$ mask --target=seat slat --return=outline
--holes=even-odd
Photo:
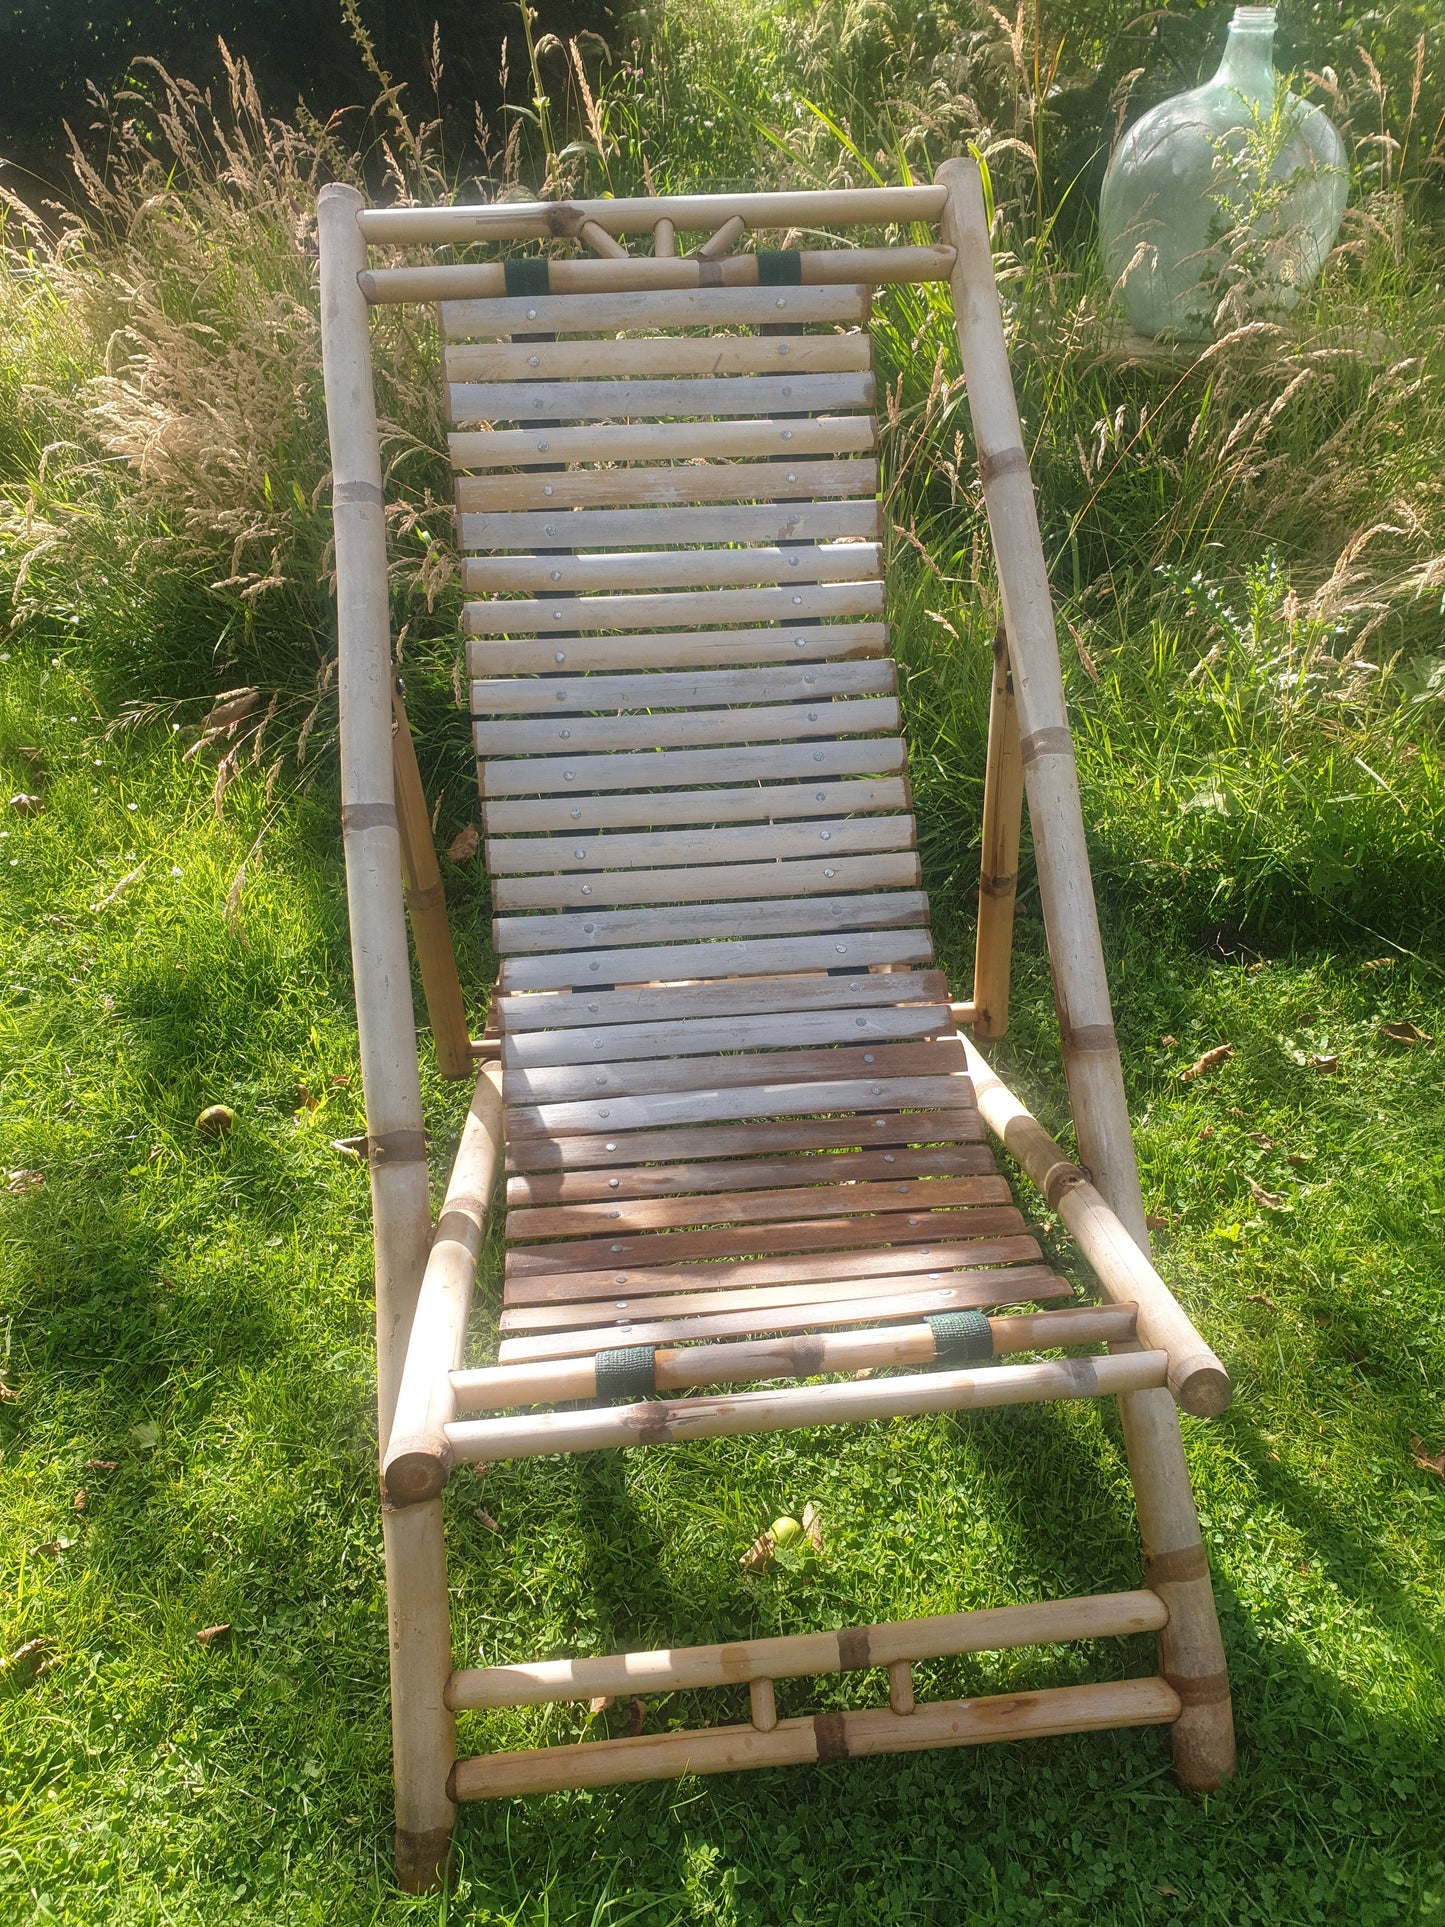
[[[636,631],[677,627],[824,620],[835,617],[882,616],[886,604],[882,580],[851,580],[790,586],[659,592],[648,594],[582,595],[526,600],[469,602],[463,606],[463,626],[470,635],[535,633],[567,636],[582,631]]]
[[[811,323],[862,324],[869,318],[872,291],[862,284],[679,289],[478,298],[439,303],[442,339],[452,341],[478,336],[509,336],[534,332],[618,332],[664,328],[709,328]]]
[[[618,548],[662,548],[677,544],[715,545],[735,542],[834,541],[843,538],[878,541],[882,539],[882,513],[878,501],[821,501],[734,506],[470,513],[458,516],[462,549],[535,551],[555,547],[583,550]]]
[[[956,1038],[937,1042],[913,1040],[847,1044],[816,1049],[741,1050],[707,1057],[641,1056],[635,1059],[512,1067],[504,1073],[503,1100],[506,1105],[552,1102],[592,1096],[627,1095],[705,1088],[721,1089],[739,1085],[764,1085],[773,1074],[788,1082],[870,1076],[877,1078],[958,1074],[966,1077],[964,1053]]]
[[[986,1131],[975,1109],[874,1114],[701,1126],[688,1129],[639,1130],[617,1135],[602,1131],[548,1141],[544,1136],[506,1145],[507,1173],[590,1171],[615,1167],[619,1158],[660,1161],[759,1157],[795,1152],[982,1142]]]
[[[553,674],[563,667],[575,674],[629,670],[687,671],[747,664],[796,663],[885,656],[888,639],[887,625],[872,621],[838,621],[821,628],[799,623],[767,628],[557,637],[529,636],[472,640],[466,646],[468,674],[480,678],[514,675],[529,677]]]
[[[492,1008],[503,1032],[512,1034],[557,1027],[606,1025],[779,1012],[854,1010],[913,1003],[936,1003],[948,999],[947,981],[941,970],[910,973],[863,973],[845,978],[816,975],[745,978],[672,987],[650,985],[633,989],[499,998]]]
[[[511,1280],[499,1318],[502,1329],[558,1329],[599,1322],[606,1308],[614,1312],[635,1312],[638,1300],[666,1296],[670,1302],[653,1314],[699,1315],[744,1307],[758,1290],[777,1294],[776,1303],[817,1303],[891,1289],[922,1289],[925,1283],[949,1284],[954,1270],[1041,1261],[1037,1240],[1023,1233],[938,1242],[931,1246],[885,1245],[850,1251],[793,1252],[782,1256],[646,1268],[609,1266],[599,1271],[543,1274]]]
[[[921,865],[916,851],[846,857],[836,856],[805,861],[667,868],[657,871],[625,870],[613,873],[494,879],[491,892],[495,910],[509,912],[546,909],[585,911],[588,907],[707,903],[730,901],[743,889],[752,897],[789,897],[842,890],[855,891],[915,888],[921,883]]]
[[[448,382],[465,382],[612,377],[759,375],[788,370],[797,373],[867,372],[872,366],[871,339],[865,332],[838,333],[782,337],[745,335],[657,336],[450,344],[443,348],[443,374]]]
[[[722,1191],[663,1200],[615,1201],[513,1209],[507,1215],[506,1237],[515,1241],[686,1228],[700,1223],[754,1225],[817,1215],[842,1216],[864,1212],[915,1214],[959,1205],[990,1204],[1009,1199],[1007,1181],[993,1174],[970,1177],[845,1183],[777,1190]]]
[[[565,714],[624,710],[649,711],[680,707],[714,708],[735,703],[814,702],[822,698],[894,693],[897,671],[891,660],[838,663],[791,663],[779,668],[660,672],[624,675],[504,677],[475,681],[470,688],[473,715]]]
[[[482,794],[488,799],[561,793],[570,798],[598,791],[681,789],[708,783],[784,782],[841,776],[894,774],[906,767],[906,750],[898,737],[865,736],[851,739],[730,748],[699,747],[518,760],[491,759],[482,770]],[[733,791],[737,804],[730,805],[724,790],[671,802],[687,813],[669,815],[669,798],[648,796],[644,806],[654,812],[651,818],[633,812],[609,819],[618,826],[639,822],[696,823],[754,819],[777,809],[773,791]],[[539,815],[534,827],[565,827],[567,819],[551,824]],[[593,811],[589,820],[598,828],[610,820]],[[486,822],[490,833],[503,827],[488,812]],[[590,815],[585,809],[570,820],[585,825]],[[814,792],[819,803],[826,801],[823,791]]]
[[[645,1298],[611,1324],[553,1329],[537,1336],[504,1335],[496,1351],[499,1363],[577,1356],[621,1345],[664,1345],[783,1331],[803,1331],[908,1320],[945,1311],[1070,1299],[1074,1295],[1067,1281],[1038,1266],[949,1273],[952,1282],[878,1296],[877,1280],[862,1281],[858,1296],[848,1297],[843,1282],[837,1287],[838,1295],[818,1301],[776,1303],[776,1294],[766,1294],[766,1303],[746,1302],[742,1309],[706,1312],[691,1317],[653,1313]],[[509,1333],[524,1332],[523,1313],[516,1313]],[[747,1302],[752,1294],[737,1294]]]
[[[876,854],[914,848],[917,828],[909,815],[852,818],[831,817],[821,822],[751,825],[739,828],[609,835],[560,838],[491,839],[486,846],[486,865],[493,880],[515,876],[656,868],[702,863],[779,861],[825,855],[838,857]]]
[[[932,1037],[953,1029],[949,1005],[912,1005],[868,1011],[821,1009],[744,1017],[680,1020],[503,1036],[501,1058],[505,1067],[584,1066],[668,1054],[684,1056],[737,1049],[815,1047],[827,1044],[858,1044]]]
[[[880,545],[869,542],[803,543],[796,547],[714,547],[606,552],[600,554],[463,557],[460,568],[463,589],[469,593],[523,593],[535,597],[600,592],[608,593],[782,583],[865,580],[882,576]]]
[[[727,939],[741,927],[763,936],[819,933],[860,929],[890,929],[924,923],[928,915],[927,897],[919,890],[810,897],[795,900],[729,899],[725,905],[690,907],[680,913],[666,906],[493,918],[493,942],[499,953],[509,958],[557,950],[597,948],[684,939]]]
[[[613,421],[664,418],[761,417],[776,409],[799,413],[871,411],[876,398],[873,372],[803,373],[784,368],[767,374],[727,376],[496,381],[449,381],[446,388],[449,419],[459,423],[508,421],[520,423]]]
[[[806,504],[814,499],[877,496],[880,466],[873,459],[800,461],[786,464],[730,462],[707,466],[684,460],[667,467],[632,466],[556,473],[462,476],[456,480],[456,504],[461,512],[505,510],[529,511],[621,505],[775,502],[796,498]]]
[[[876,1151],[749,1160],[706,1162],[669,1166],[618,1166],[609,1171],[539,1173],[507,1179],[504,1199],[509,1209],[632,1199],[664,1199],[695,1192],[712,1193],[740,1187],[762,1190],[808,1185],[829,1186],[864,1181],[942,1178],[993,1173],[996,1168],[991,1150],[984,1145],[887,1152]]]
[[[971,1090],[965,1077],[918,1076],[890,1079],[887,1084],[867,1079],[770,1084],[613,1098],[605,1103],[579,1102],[516,1106],[507,1113],[507,1130],[514,1143],[524,1138],[591,1134],[606,1128],[615,1132],[674,1125],[819,1114],[859,1108],[887,1093],[888,1102],[912,1108],[972,1108]]]
[[[585,989],[592,985],[637,984],[739,975],[772,975],[799,970],[928,964],[934,960],[933,946],[925,928],[853,931],[846,935],[790,937],[745,941],[564,953],[558,955],[505,957],[498,977],[504,993],[528,990]]]
[[[569,759],[600,751],[654,751],[680,747],[796,741],[897,730],[901,719],[896,697],[820,700],[813,703],[616,715],[564,715],[476,722],[472,731],[478,756],[552,756]],[[561,787],[555,771],[548,788]]]
[[[678,421],[605,424],[573,427],[452,431],[448,436],[450,460],[455,471],[473,471],[543,463],[645,463],[670,460],[744,460],[775,456],[850,455],[871,453],[877,442],[877,422],[871,415],[841,415],[825,417],[696,422]]]
[[[579,836],[603,829],[697,824],[718,825],[747,823],[761,827],[780,819],[828,818],[840,810],[892,812],[909,807],[910,793],[906,779],[885,777],[861,781],[836,781],[830,777],[818,784],[774,784],[770,786],[614,794],[525,798],[519,801],[486,798],[481,811],[488,835],[566,832]],[[855,763],[873,753],[867,744],[851,743],[828,746],[833,765],[846,753]],[[742,775],[758,780],[758,770],[744,767]],[[746,752],[733,752],[733,766]]]

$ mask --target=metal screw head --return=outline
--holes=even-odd
[[[821,763],[826,759],[823,751],[814,751],[812,759],[815,763]],[[823,800],[820,794],[818,800]]]
[[[820,831],[820,840],[825,841],[825,842],[831,840],[831,831],[827,830]]]
[[[617,1148],[617,1144],[614,1142],[609,1142],[605,1144],[605,1150],[609,1152],[615,1152]]]
[[[583,925],[584,934],[595,934],[595,923],[589,922]]]
[[[827,867],[824,872],[825,878],[832,879],[836,874],[835,868],[831,867]]]
[[[589,973],[595,973],[599,972],[600,966],[597,961],[591,961],[588,966]]]
[[[528,308],[526,318],[530,320],[535,320],[537,317],[537,310],[534,308]]]
[[[789,473],[786,479],[789,484],[793,484],[797,482],[797,477],[795,473]]]
[[[874,1053],[865,1053],[864,1062],[868,1064],[872,1064],[876,1061]]]
[[[794,640],[794,646],[800,648],[805,647],[808,639],[804,636],[797,636]]]
[[[574,820],[580,818],[581,812],[580,807],[573,807],[570,811],[570,817]]]
[[[554,492],[553,485],[549,484],[544,484],[543,489],[544,496],[551,497]]]
[[[580,847],[574,850],[574,859],[580,861],[585,859],[585,849]]]
[[[792,600],[795,605],[800,605],[804,598],[799,594],[794,594]]]
[[[781,310],[786,307],[786,298],[781,296],[776,299],[775,305],[777,309]]]
[[[564,689],[560,689],[556,692],[555,699],[558,702],[565,702],[567,698],[568,692]]]
[[[846,944],[839,943],[835,945],[835,949],[838,954],[846,954],[847,950]]]
[[[569,740],[572,733],[569,728],[564,728],[558,732],[560,740]]]
[[[546,439],[538,440],[537,447],[538,452],[547,452],[549,449],[549,443]]]
[[[793,439],[793,430],[782,430],[781,439],[786,442]]]
[[[550,572],[550,579],[554,581],[560,581],[561,577],[561,570],[554,570]]]
[[[575,772],[571,771],[564,771],[564,781],[571,782],[575,780]]]
[[[559,609],[554,609],[553,614],[553,620],[561,620],[563,616],[563,611]]]
[[[609,1188],[618,1188],[620,1184],[620,1179],[614,1176],[608,1180]]]
[[[565,652],[558,651],[554,653],[554,662],[560,665],[566,661]]]
[[[535,368],[540,365],[539,356],[533,355],[528,357],[527,362],[527,366]]]
[[[581,894],[584,896],[590,896],[593,892],[593,887],[589,884],[583,884],[581,888]]]

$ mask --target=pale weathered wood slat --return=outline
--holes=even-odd
[[[767,416],[775,410],[800,413],[872,411],[877,396],[872,372],[798,373],[785,368],[762,375],[687,377],[448,382],[447,403],[450,420],[456,423],[491,422],[602,422]]]
[[[668,1345],[782,1332],[817,1331],[907,1320],[947,1311],[1071,1299],[1069,1282],[1037,1266],[949,1274],[957,1282],[879,1296],[866,1295],[879,1289],[876,1280],[867,1281],[862,1295],[798,1304],[754,1304],[743,1309],[699,1314],[691,1317],[642,1314],[646,1299],[611,1323],[559,1329],[540,1335],[503,1337],[497,1349],[497,1362],[512,1363],[577,1356],[622,1345]],[[525,1331],[525,1314],[518,1312],[510,1331]]]
[[[443,350],[443,375],[448,382],[672,376],[760,375],[784,372],[827,373],[867,371],[872,365],[871,339],[865,332],[786,336],[732,335],[637,337],[446,345]]]
[[[534,874],[659,868],[700,863],[780,861],[810,857],[868,855],[915,848],[916,824],[910,815],[826,819],[822,822],[750,825],[732,828],[576,837],[489,839],[485,849],[486,868],[493,879]]]
[[[507,1117],[508,1137],[516,1143],[525,1137],[591,1134],[603,1129],[618,1131],[700,1123],[810,1115],[859,1109],[882,1098],[902,1108],[973,1108],[967,1079],[942,1075],[892,1078],[886,1082],[867,1079],[768,1084],[613,1098],[604,1103],[578,1102],[513,1106]]]
[[[683,1055],[744,1049],[815,1047],[831,1044],[864,1044],[934,1037],[952,1031],[951,1007],[941,1004],[867,1010],[821,1008],[764,1015],[723,1017],[507,1034],[501,1038],[501,1059],[505,1068],[557,1065],[585,1066],[652,1056]]]
[[[829,936],[806,936],[581,952],[503,958],[498,977],[503,993],[622,984],[637,984],[821,969],[930,964],[935,954],[926,928],[867,930]]]
[[[745,460],[777,456],[855,455],[871,453],[877,442],[877,421],[870,415],[849,415],[782,420],[761,418],[735,421],[622,423],[572,427],[452,431],[448,436],[450,462],[454,470],[471,471],[547,463],[651,463],[668,460],[723,459]]]
[[[762,936],[891,929],[927,922],[928,900],[920,890],[885,893],[808,897],[795,900],[733,899],[722,905],[689,906],[682,909],[642,907],[602,911],[493,918],[493,943],[498,952],[508,958],[545,952],[715,938],[726,941],[740,927]]]
[[[768,543],[791,541],[882,540],[882,508],[876,500],[824,500],[762,505],[473,513],[458,516],[460,544],[464,550],[536,552],[558,547],[579,551],[631,548],[657,549],[679,544]]]
[[[852,857],[832,856],[803,861],[668,868],[657,871],[627,870],[607,873],[493,879],[492,906],[501,913],[531,910],[584,910],[589,907],[708,903],[733,900],[741,890],[754,899],[764,896],[787,897],[815,893],[916,888],[921,882],[920,859],[914,850]]]
[[[948,999],[948,984],[942,971],[861,973],[846,978],[817,975],[748,978],[674,986],[651,985],[623,990],[497,998],[492,1012],[503,1032],[521,1033],[542,1029],[653,1022],[767,1013],[867,1009],[898,1004],[937,1003]]]
[[[471,685],[470,705],[473,715],[564,715],[574,713],[657,710],[682,707],[716,708],[735,703],[758,704],[813,701],[846,696],[892,694],[896,689],[896,665],[887,660],[832,663],[790,663],[778,668],[687,670],[632,674],[508,676],[476,681]]]
[[[564,555],[464,557],[459,570],[466,593],[548,595],[649,592],[656,590],[863,580],[882,576],[881,546],[871,542],[834,542],[780,546],[696,547],[642,551],[626,550]]]
[[[581,595],[533,600],[469,602],[463,606],[463,628],[468,635],[570,634],[588,631],[627,631],[777,622],[802,622],[840,617],[881,616],[886,606],[882,580],[850,580],[790,586],[659,592],[649,594]]]
[[[542,1137],[506,1144],[506,1169],[509,1174],[560,1171],[590,1171],[615,1167],[619,1158],[656,1161],[762,1157],[788,1153],[982,1142],[987,1132],[977,1112],[971,1109],[878,1114],[862,1112],[849,1116],[701,1126],[688,1129],[637,1130],[613,1134],[603,1131],[552,1140]]]
[[[929,1211],[962,1205],[997,1203],[1009,1197],[1006,1181],[995,1174],[950,1179],[900,1180],[827,1184],[779,1190],[726,1191],[662,1200],[614,1201],[509,1210],[505,1236],[513,1242],[687,1228],[700,1225],[759,1225],[787,1219]]]
[[[968,1075],[961,1040],[950,1036],[936,1041],[915,1039],[874,1043],[858,1042],[812,1049],[736,1050],[701,1058],[651,1054],[624,1060],[509,1067],[504,1073],[503,1098],[506,1105],[546,1103],[582,1098],[766,1084],[772,1077],[791,1084],[812,1078],[836,1080],[854,1077],[892,1078],[901,1076]]]
[[[793,1251],[773,1256],[644,1268],[611,1266],[590,1272],[560,1272],[514,1278],[506,1287],[499,1323],[503,1329],[556,1329],[598,1322],[609,1314],[634,1312],[637,1298],[670,1296],[668,1312],[683,1315],[744,1308],[758,1290],[777,1294],[776,1302],[799,1304],[863,1294],[871,1282],[872,1290],[922,1289],[925,1284],[948,1284],[954,1270],[1040,1262],[1038,1242],[1022,1231],[921,1245],[878,1245],[851,1250]]]
[[[877,496],[880,466],[874,459],[804,460],[784,464],[729,462],[709,465],[683,460],[672,466],[643,466],[578,469],[565,473],[499,474],[458,477],[455,488],[456,507],[462,512],[519,511],[654,504],[802,501]]]
[[[687,288],[525,297],[509,296],[442,301],[439,305],[441,336],[449,341],[540,332],[617,332],[670,328],[708,328],[792,324],[861,324],[868,320],[872,291],[863,285],[839,284],[785,287]]]
[[[622,790],[691,789],[698,785],[815,780],[838,776],[894,774],[906,767],[906,752],[900,737],[865,736],[847,739],[733,748],[682,748],[511,760],[493,759],[484,764],[481,774],[483,796],[489,801],[500,797],[562,794],[571,797]],[[666,815],[667,797],[648,798],[656,823],[744,820],[775,811],[773,792],[746,792],[738,800],[753,807],[729,813],[728,792],[718,791],[716,808],[709,799],[685,800],[692,815]],[[488,813],[486,825],[490,834],[502,828]],[[586,823],[584,811],[571,820]]]
[[[900,721],[899,703],[893,696],[707,710],[667,710],[652,714],[579,715],[539,718],[505,718],[473,724],[474,747],[479,757],[548,756],[574,758],[596,752],[645,751],[678,747],[805,741],[815,738],[897,731]]]
[[[505,1204],[511,1209],[634,1199],[680,1198],[690,1193],[745,1189],[764,1190],[807,1185],[842,1185],[860,1181],[915,1180],[991,1174],[997,1169],[988,1145],[969,1145],[724,1161],[705,1161],[676,1165],[625,1165],[592,1172],[550,1172],[511,1177],[505,1184]]]
[[[886,656],[889,634],[885,623],[870,621],[837,621],[821,627],[789,624],[780,627],[565,637],[531,636],[472,639],[466,645],[468,675],[479,678],[551,675],[562,669],[577,674],[631,670],[674,671],[708,670],[748,664],[821,662]]]
[[[515,801],[486,798],[481,808],[488,835],[562,832],[580,835],[603,829],[675,825],[763,823],[831,816],[841,811],[895,811],[908,809],[912,796],[905,777],[886,777],[849,782],[830,775],[822,781],[750,787],[593,795],[530,797]],[[830,747],[856,761],[874,752],[865,744],[850,742]],[[812,757],[806,748],[788,753],[803,768]],[[758,779],[756,768],[744,768],[743,778]],[[753,760],[749,752],[733,752],[734,765],[739,755]]]

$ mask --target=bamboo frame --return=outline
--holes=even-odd
[[[1047,582],[1007,355],[977,167],[954,160],[926,187],[438,209],[368,209],[351,188],[321,193],[322,332],[335,481],[345,844],[371,1169],[377,1269],[378,1413],[384,1455],[399,1879],[414,1890],[441,1875],[457,1799],[1122,1724],[1172,1723],[1176,1768],[1185,1785],[1211,1787],[1234,1766],[1228,1681],[1174,1400],[1200,1414],[1224,1409],[1229,1380],[1151,1265],[1090,878]],[[440,1067],[460,1076],[486,1051],[468,1038],[429,824],[403,710],[394,729],[385,538],[366,314],[368,301],[494,298],[507,287],[501,263],[369,270],[366,246],[572,238],[594,256],[549,262],[551,296],[609,290],[755,287],[759,257],[728,252],[745,230],[894,227],[938,222],[937,245],[808,249],[794,257],[801,281],[822,288],[944,278],[950,280],[1004,610],[991,697],[975,995],[951,1009],[982,1040],[1005,1032],[1022,793],[1027,793],[1081,1168],[1073,1165],[973,1052],[982,1112],[1070,1227],[1113,1304],[995,1320],[995,1349],[1103,1340],[1108,1356],[564,1413],[459,1421],[458,1411],[597,1394],[593,1361],[570,1356],[467,1373],[455,1369],[501,1130],[495,1051],[481,1077],[430,1259],[426,1161],[407,963],[403,882]],[[1162,1678],[936,1707],[915,1704],[911,1666],[922,1654],[882,1640],[889,1706],[814,1720],[778,1720],[772,1683],[814,1637],[840,1651],[841,1634],[751,1643],[751,1725],[455,1762],[455,1708],[530,1701],[468,1698],[503,1673],[700,1662],[677,1653],[452,1674],[439,1494],[450,1457],[583,1449],[913,1411],[1117,1392],[1145,1547],[1149,1592],[1123,1596],[1158,1638]],[[932,1330],[919,1326],[669,1348],[656,1354],[661,1389],[734,1382],[728,1377],[933,1362]],[[524,477],[461,484],[471,508],[543,508]],[[694,499],[663,469],[637,500]],[[621,236],[651,233],[652,256],[627,255]],[[604,504],[611,496],[579,483],[567,499]],[[627,828],[632,815],[602,806],[596,823]],[[756,660],[726,636],[720,660]],[[527,830],[550,823],[547,807],[528,808]],[[690,256],[678,251],[680,234],[705,236]]]

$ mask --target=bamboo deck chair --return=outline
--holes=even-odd
[[[320,196],[323,343],[334,474],[345,851],[372,1188],[399,1879],[417,1889],[443,1869],[458,1801],[1120,1726],[1170,1724],[1178,1779],[1208,1789],[1234,1767],[1230,1691],[1175,1407],[1210,1416],[1228,1404],[1229,1380],[1151,1264],[1090,879],[1047,582],[975,167],[953,160],[930,187],[380,211],[339,185]],[[453,1670],[440,1494],[453,1463],[641,1446],[1021,1402],[1117,1396],[1144,1547],[1140,1590],[739,1643]],[[1004,611],[991,691],[974,997],[953,1002],[930,945],[886,624],[868,311],[874,285],[950,282]],[[384,513],[368,339],[370,303],[438,302],[457,485],[469,670],[500,969],[489,1038],[469,1040],[414,751],[392,687]],[[1015,862],[1026,790],[1081,1169],[995,1077],[977,1046],[1006,1028]],[[740,1683],[750,1686],[751,1723],[457,1759],[458,1711]],[[1158,1675],[946,1704],[915,1704],[910,1664],[930,1657],[1153,1630]],[[441,1070],[478,1079],[446,1199],[433,1232],[404,916],[405,890]],[[1074,1236],[1100,1288],[1086,1305],[1044,1264],[983,1139],[1001,1139]],[[462,1365],[470,1292],[491,1193],[505,1159],[508,1252],[496,1360]],[[887,1673],[876,1707],[780,1720],[773,1680],[867,1667]],[[561,239],[592,253],[369,269],[367,249]],[[743,233],[928,225],[935,244],[739,251]]]

